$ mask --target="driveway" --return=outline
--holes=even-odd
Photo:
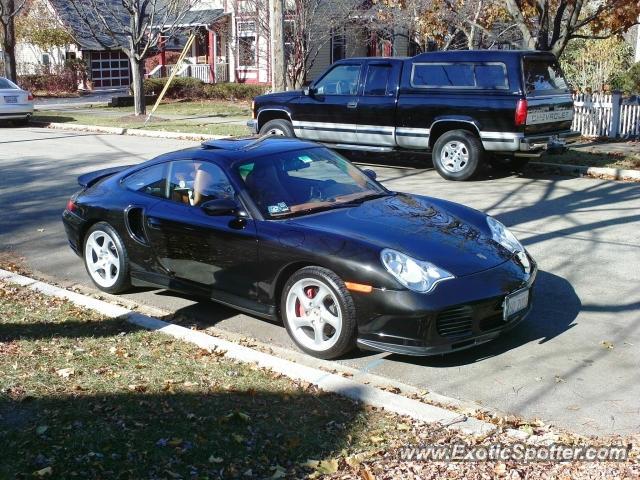
[[[476,401],[503,411],[537,418],[586,434],[634,433],[640,430],[640,185],[587,179],[533,176],[509,176],[465,183],[445,182],[431,169],[419,164],[389,163],[389,158],[374,166],[381,180],[391,189],[432,195],[463,203],[490,212],[513,229],[539,263],[540,271],[534,307],[528,319],[509,335],[481,347],[445,357],[413,358],[387,354],[358,353],[340,362],[350,366],[450,396]],[[59,215],[68,197],[77,189],[76,176],[111,165],[136,163],[172,149],[188,147],[190,142],[65,132],[31,128],[0,128],[0,247],[25,256],[28,266],[65,282],[90,284],[81,262],[68,248]],[[168,310],[278,346],[293,348],[282,326],[260,320],[210,302],[185,298],[162,291],[142,291],[127,295],[140,302]]]

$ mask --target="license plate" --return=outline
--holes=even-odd
[[[18,97],[16,96],[5,96],[4,99],[5,103],[8,104],[17,104],[18,100]]]
[[[504,319],[507,320],[512,316],[517,313],[523,310],[528,306],[529,300],[529,288],[509,295],[505,298],[504,309]]]
[[[527,115],[527,119],[526,124],[529,125],[558,122],[572,120],[573,118],[573,109],[562,109],[561,110],[545,111],[529,111]]]

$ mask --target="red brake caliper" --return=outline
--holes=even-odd
[[[317,292],[317,290],[313,287],[307,287],[304,291],[306,296],[310,299],[314,298]],[[298,317],[302,317],[304,312],[303,311],[301,303],[298,298],[295,308],[296,310],[296,316]]]

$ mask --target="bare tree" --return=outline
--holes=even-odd
[[[285,22],[289,24],[285,30],[285,43],[287,47],[287,73],[289,85],[293,88],[298,88],[304,84],[320,52],[329,45],[334,34],[342,30],[350,24],[354,22],[360,9],[360,2],[345,0],[328,1],[324,0],[289,0],[286,4]]]
[[[143,88],[144,60],[158,45],[161,39],[175,36],[178,31],[180,23],[198,0],[67,0],[82,22],[82,35],[92,38],[105,49],[121,50],[129,59],[131,69],[135,111],[135,115],[144,115],[146,111]]]
[[[4,53],[5,75],[11,80],[15,82],[17,78],[17,71],[15,53],[16,42],[15,21],[15,17],[20,13],[27,0],[0,0],[0,24],[2,28],[2,49]]]

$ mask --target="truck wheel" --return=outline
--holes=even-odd
[[[460,181],[468,180],[478,172],[484,151],[479,138],[466,130],[452,130],[444,133],[436,142],[432,153],[433,163],[435,168],[442,177],[449,180]]]
[[[292,124],[287,120],[279,119],[275,119],[265,123],[260,130],[259,134],[262,136],[267,135],[273,135],[289,137],[295,137],[294,132]]]

